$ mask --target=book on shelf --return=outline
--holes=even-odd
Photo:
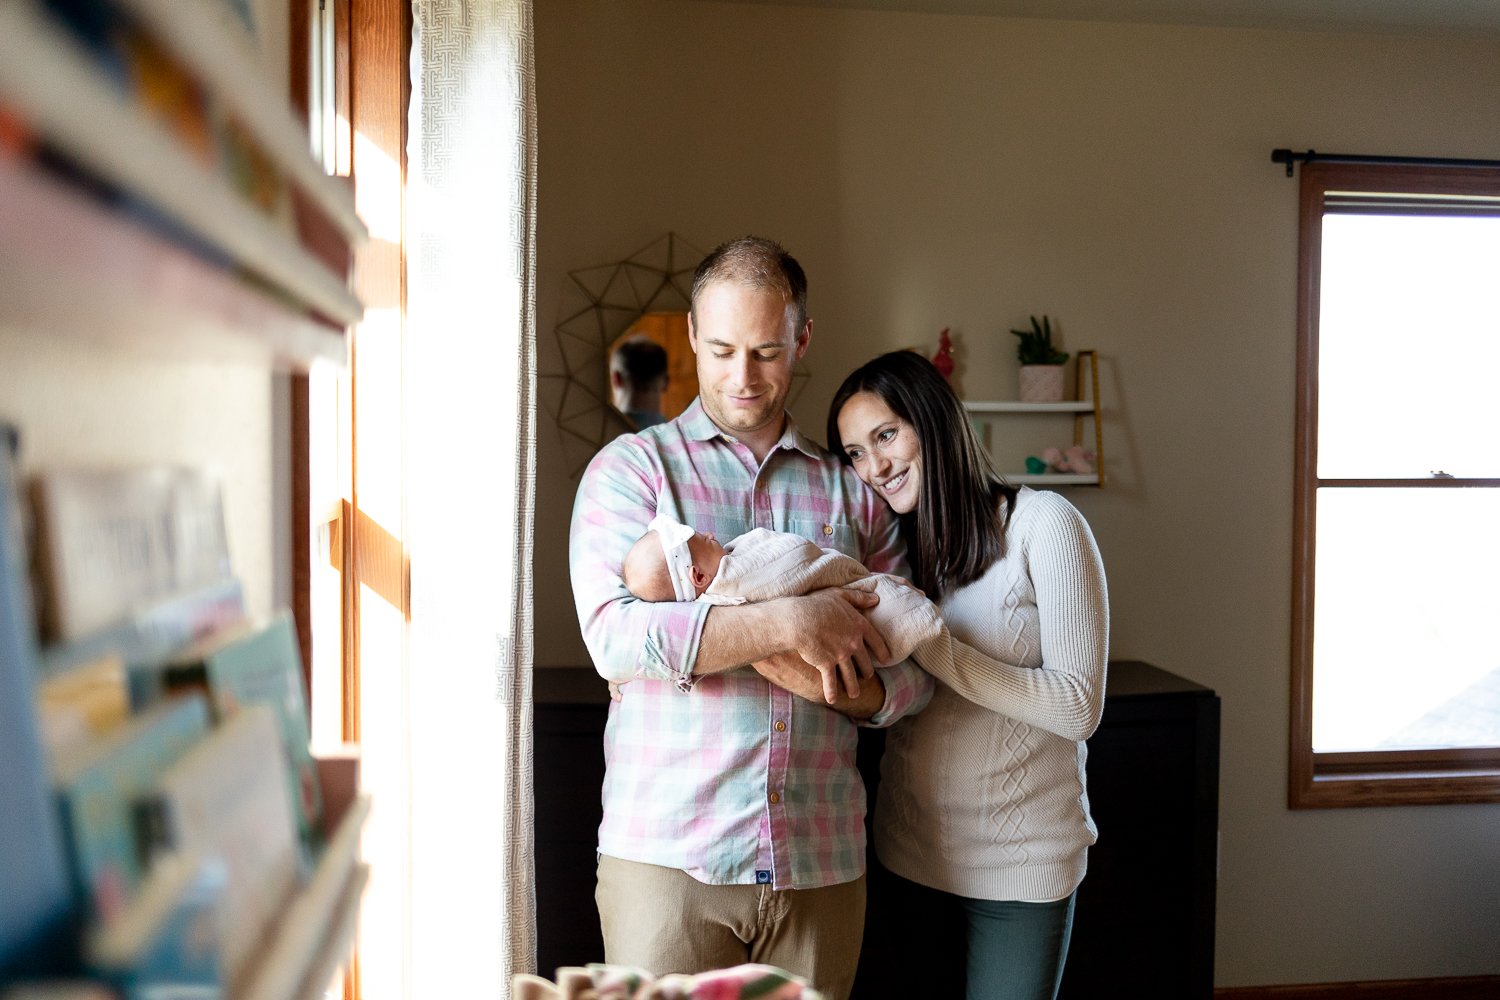
[[[242,621],[211,634],[175,654],[161,668],[161,682],[166,693],[203,690],[220,722],[249,705],[266,705],[274,711],[283,752],[288,765],[287,793],[302,847],[303,862],[308,865],[319,850],[322,804],[316,763],[309,749],[310,733],[300,651],[290,611],[283,610],[265,621]]]
[[[0,420],[0,840],[4,853],[0,866],[0,986],[17,977],[56,971],[68,966],[74,909],[57,813],[48,782],[46,763],[35,711],[37,648],[20,506],[13,469],[16,435],[14,427]]]
[[[227,881],[224,866],[199,852],[165,855],[157,860],[130,906],[88,936],[84,956],[87,969],[112,987],[120,1000],[218,1000],[228,995],[221,960],[221,943],[216,908]]]
[[[243,587],[237,579],[229,578],[143,606],[124,620],[70,642],[45,645],[41,651],[43,683],[52,678],[64,678],[102,658],[116,657],[123,662],[130,708],[138,712],[163,697],[160,667],[177,650],[219,629],[245,618]]]
[[[51,759],[70,747],[79,745],[106,732],[125,721],[132,710],[124,660],[115,652],[105,652],[68,670],[49,675],[44,672],[39,678],[37,688],[37,712],[43,742]]]
[[[154,788],[159,777],[204,737],[209,727],[208,709],[202,697],[190,696],[164,703],[133,718],[101,736],[73,747],[53,760],[51,771],[76,891],[87,919],[109,921],[120,914],[139,887],[147,867],[136,823],[136,801]]]
[[[153,861],[163,852],[201,852],[205,857],[222,862],[227,877],[215,907],[215,924],[220,938],[220,958],[226,981],[233,986],[247,971],[268,930],[292,896],[300,880],[299,846],[287,794],[286,762],[274,710],[265,704],[246,705],[221,723],[158,778],[154,788],[138,803],[138,818]]]
[[[206,470],[183,466],[148,465],[117,468],[71,468],[47,470],[34,478],[32,490],[37,542],[36,561],[44,631],[55,640],[69,642],[123,621],[147,606],[172,596],[220,582],[231,576],[220,483]]]

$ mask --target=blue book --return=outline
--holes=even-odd
[[[52,770],[59,810],[69,851],[75,891],[90,919],[108,921],[122,913],[141,884],[145,871],[144,852],[137,834],[136,801],[151,790],[160,776],[202,738],[209,728],[208,708],[202,697],[191,695],[162,704],[94,739],[71,748],[54,762]]]
[[[51,797],[35,709],[37,665],[37,643],[27,573],[18,496],[12,468],[15,434],[10,425],[0,423],[0,763],[0,926],[0,986],[11,978],[63,970],[70,964],[74,911],[58,820]]]
[[[243,618],[245,609],[241,583],[231,577],[145,606],[126,619],[70,642],[42,646],[41,656],[43,677],[58,677],[107,655],[117,656],[125,663],[129,702],[133,711],[142,711],[163,697],[160,665],[176,651]]]

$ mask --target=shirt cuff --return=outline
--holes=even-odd
[[[690,692],[698,679],[693,672],[700,647],[703,629],[710,607],[696,602],[662,602],[652,605],[641,657],[636,670],[638,676],[671,681],[681,692]]]
[[[885,687],[886,697],[880,709],[869,719],[859,724],[867,728],[884,728],[905,716],[919,711],[929,703],[935,687],[933,678],[919,667],[913,660],[908,659],[880,670],[879,674]]]

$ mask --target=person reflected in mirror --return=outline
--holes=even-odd
[[[1096,833],[1085,788],[1085,741],[1100,723],[1105,689],[1109,618],[1106,578],[1095,539],[1083,516],[1058,493],[1009,486],[994,471],[956,393],[929,360],[912,351],[880,355],[849,375],[833,398],[827,424],[830,448],[898,515],[917,585],[937,601],[946,625],[946,640],[923,645],[914,657],[939,682],[930,704],[892,729],[883,761],[873,829],[880,876],[871,891],[885,893],[871,910],[887,916],[871,926],[871,943],[890,948],[905,944],[946,910],[966,932],[968,1000],[1051,1000],[1059,988],[1070,939],[1074,901]]]
[[[890,649],[880,668],[907,659],[922,642],[938,639],[943,629],[937,607],[904,577],[870,571],[854,559],[834,549],[824,549],[800,535],[758,527],[723,544],[711,533],[700,532],[659,514],[631,548],[624,563],[623,580],[634,597],[648,601],[698,600],[713,605],[728,606],[803,595],[829,587],[849,587],[876,594],[881,600],[864,611]],[[824,698],[831,704],[837,700],[837,690],[825,689]]]
[[[661,345],[644,336],[633,336],[620,343],[611,354],[610,381],[613,404],[639,430],[665,422],[667,418],[662,414],[662,397],[669,383],[667,351]]]
[[[890,650],[862,611],[879,603],[876,595],[843,588],[724,607],[686,600],[655,603],[634,599],[621,576],[628,551],[659,513],[724,539],[758,527],[790,532],[846,554],[875,572],[905,574],[906,562],[896,518],[846,467],[800,430],[785,409],[794,367],[811,343],[806,276],[798,262],[775,241],[748,236],[716,247],[695,269],[687,326],[700,393],[678,417],[607,443],[585,470],[575,499],[570,538],[570,576],[583,637],[598,674],[627,690],[609,706],[596,896],[607,961],[663,974],[700,972],[755,961],[805,977],[832,1000],[848,998],[857,964],[865,904],[864,788],[855,764],[856,725],[884,726],[925,705],[933,690],[932,678],[909,660],[875,672]]]

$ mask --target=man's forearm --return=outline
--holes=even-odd
[[[793,646],[785,631],[786,615],[775,613],[779,602],[773,601],[760,604],[713,607],[706,617],[693,670],[694,675],[702,676],[722,672],[787,650]]]

